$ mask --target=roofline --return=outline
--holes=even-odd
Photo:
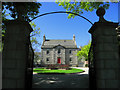
[[[59,44],[55,46],[52,47],[54,48],[58,46],[62,46],[64,48],[66,47]]]
[[[53,49],[53,47],[49,48],[48,47],[44,47],[42,48],[41,46],[41,49]],[[80,49],[78,48],[66,48],[65,46],[65,49]]]
[[[71,39],[48,39],[44,40],[46,41],[49,40],[47,41],[52,40],[67,40],[74,41]]]

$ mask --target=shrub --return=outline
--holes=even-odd
[[[78,65],[75,66],[78,67]]]
[[[85,64],[85,67],[88,67],[88,64]]]
[[[56,65],[50,64],[48,65],[46,65],[47,70],[48,69],[52,69],[56,68]]]
[[[50,69],[69,69],[69,65],[63,65],[59,64],[61,65],[50,64],[45,66],[47,67],[45,68]]]

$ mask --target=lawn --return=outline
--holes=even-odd
[[[72,69],[69,70],[58,70],[60,69],[56,70],[51,70],[43,68],[36,68],[32,70],[34,71],[32,72],[41,73],[79,73],[85,71],[81,69],[70,68]]]

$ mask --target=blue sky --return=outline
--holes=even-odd
[[[41,37],[36,39],[38,40],[41,44],[43,40],[43,36],[45,33],[46,38],[49,39],[71,39],[73,38],[73,34],[75,34],[77,46],[80,47],[78,46],[83,46],[87,44],[91,38],[91,34],[88,33],[88,31],[91,27],[92,25],[88,22],[82,18],[81,18],[77,16],[74,18],[68,19],[67,17],[69,16],[66,14],[50,14],[52,15],[48,15],[40,17],[32,21],[38,26],[36,27],[40,27],[40,32],[41,30],[40,36]],[[61,6],[57,6],[59,5],[54,2],[41,2],[42,6],[39,10],[40,10],[40,11],[39,15],[47,12],[58,11],[67,11]],[[105,16],[104,16],[106,20],[114,22],[118,22],[118,4],[112,3],[110,3],[110,6],[108,10],[106,10],[106,12]],[[92,11],[94,12],[89,12],[83,11],[85,12],[81,15],[83,16],[90,20],[93,23],[98,21],[99,19],[97,15],[96,14],[96,10]],[[40,50],[40,49],[41,48],[37,49]]]

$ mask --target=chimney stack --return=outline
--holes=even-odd
[[[44,33],[43,40],[44,43],[46,39],[45,34]]]
[[[76,46],[75,36],[73,33],[73,40]]]
[[[81,49],[81,46],[78,47]]]
[[[73,33],[73,41],[75,41],[75,35]]]

